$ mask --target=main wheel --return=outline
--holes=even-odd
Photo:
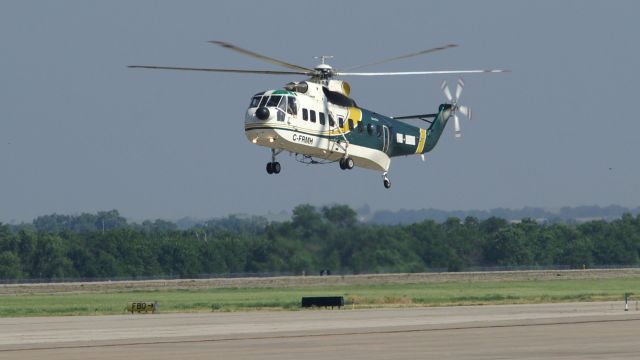
[[[349,169],[353,169],[354,165],[354,160],[350,157],[346,157],[348,158],[344,159],[345,168],[351,170]]]
[[[391,183],[389,179],[384,179],[383,182],[385,188],[389,189],[391,187]]]
[[[273,162],[272,169],[274,174],[279,174],[281,170],[281,166],[279,162]]]
[[[343,170],[347,169],[346,168],[345,162],[344,160],[346,159],[342,158],[339,161],[340,168]]]
[[[266,170],[268,174],[273,174],[274,171],[273,164],[272,162],[268,162],[266,166]]]

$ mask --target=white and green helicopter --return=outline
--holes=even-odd
[[[308,80],[287,83],[283,89],[263,91],[253,96],[245,115],[245,134],[251,143],[271,148],[271,161],[267,163],[266,169],[269,174],[279,174],[282,166],[275,157],[284,151],[295,154],[299,161],[310,164],[338,162],[341,169],[346,170],[358,167],[381,171],[385,188],[390,188],[391,183],[388,177],[391,157],[417,154],[423,156],[435,147],[449,119],[453,116],[455,137],[460,137],[459,112],[471,119],[471,109],[458,103],[464,84],[463,79],[458,80],[454,97],[444,80],[441,86],[448,102],[440,105],[437,113],[389,117],[359,107],[350,96],[350,85],[345,81],[333,79],[338,76],[383,76],[484,73],[500,73],[508,70],[413,71],[409,72],[366,72],[336,71],[325,61],[332,56],[320,56],[321,63],[313,69],[289,63],[244,49],[223,41],[209,42],[289,69],[288,71],[229,69],[225,68],[200,68],[134,65],[128,67],[133,68],[281,75],[308,75]],[[350,68],[350,70],[425,54],[457,46],[450,44]],[[420,119],[430,124],[425,128],[409,124],[403,121],[408,119]]]

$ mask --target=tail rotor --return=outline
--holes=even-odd
[[[441,88],[451,107],[451,112],[453,116],[454,120],[454,134],[456,138],[461,138],[461,131],[459,119],[457,113],[460,112],[471,121],[472,113],[469,107],[459,104],[459,99],[461,94],[464,87],[464,81],[460,78],[459,78],[456,86],[455,97],[453,97],[449,88],[446,81],[442,81]]]

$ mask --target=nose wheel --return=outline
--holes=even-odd
[[[268,174],[279,174],[281,170],[281,166],[279,162],[269,162],[268,164],[267,162],[266,170]]]
[[[383,184],[385,188],[389,189],[391,187],[391,183],[388,177],[386,171],[383,175]]]
[[[279,174],[281,170],[281,166],[280,163],[275,161],[276,155],[283,151],[281,150],[276,151],[275,149],[272,149],[272,161],[268,163],[267,162],[266,169],[267,173],[270,174]]]

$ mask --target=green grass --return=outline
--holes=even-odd
[[[271,288],[240,288],[142,291],[81,293],[40,294],[26,295],[0,295],[0,317],[25,316],[123,314],[128,301],[158,301],[159,312],[201,312],[269,309],[278,310],[299,310],[301,296],[344,296],[349,307],[355,303],[355,308],[372,307],[433,306],[458,305],[536,303],[553,302],[622,300],[625,292],[636,293],[640,299],[640,278],[622,278],[617,279],[522,281],[480,282],[456,282],[421,284],[343,285],[330,286]]]

